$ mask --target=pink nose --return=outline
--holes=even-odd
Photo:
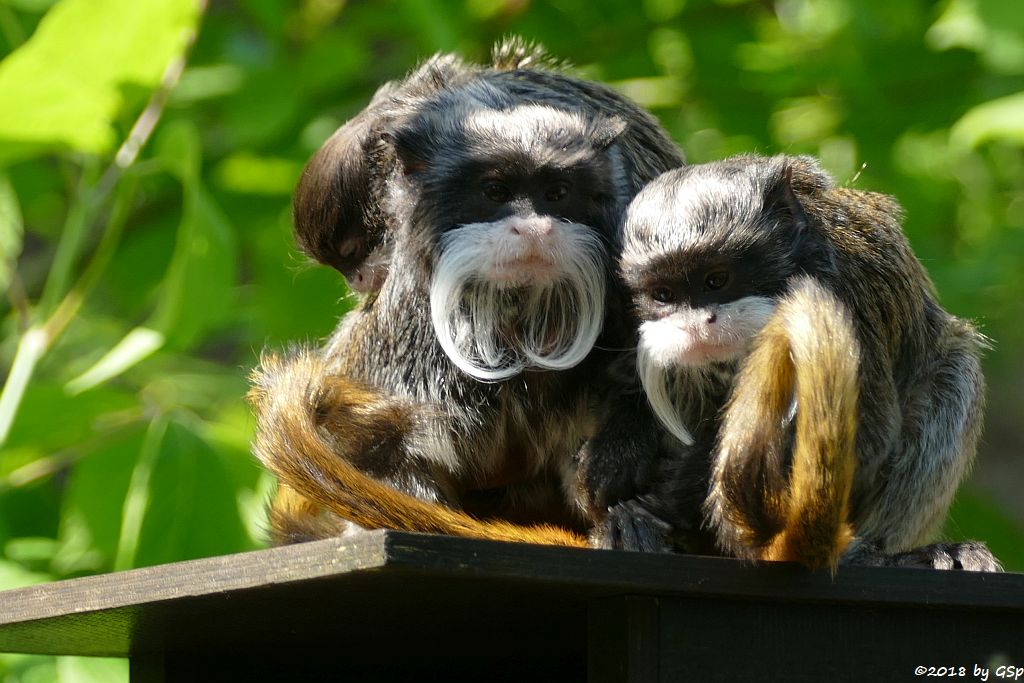
[[[554,228],[553,221],[539,218],[530,219],[518,218],[512,218],[509,223],[509,230],[511,234],[516,235],[537,238],[542,238],[552,233]]]

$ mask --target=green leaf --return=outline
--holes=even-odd
[[[186,188],[199,182],[202,157],[202,145],[199,131],[192,122],[180,120],[169,122],[161,128],[154,143],[155,157],[167,166],[168,170],[177,176],[179,180]]]
[[[951,131],[951,143],[961,148],[972,148],[991,140],[1004,140],[1024,146],[1024,92],[1014,94],[986,102],[971,109],[955,124]]]
[[[148,428],[141,446],[138,458],[133,469],[124,502],[121,520],[121,527],[114,562],[114,570],[124,570],[135,566],[142,525],[149,502],[154,467],[164,446],[164,439],[167,431],[168,419],[161,415],[153,419]]]
[[[61,503],[60,524],[58,535],[59,546],[53,560],[53,570],[62,575],[86,571],[95,572],[112,570],[122,527],[122,515],[133,471],[143,450],[142,432],[138,431],[133,436],[110,444],[104,449],[79,460],[71,470]]]
[[[87,396],[75,397],[69,396],[61,385],[37,379],[28,386],[7,444],[11,448],[28,446],[42,450],[55,450],[82,443],[96,435],[98,419],[105,414],[130,409],[136,406],[135,398],[130,393],[106,387],[95,390]]]
[[[7,291],[15,266],[16,260],[22,249],[22,240],[24,228],[21,212],[15,191],[8,178],[0,173],[0,291]]]
[[[230,224],[222,212],[203,188],[197,184],[191,187],[186,186],[185,207],[174,253],[157,308],[148,325],[166,337],[169,345],[175,348],[186,348],[202,338],[205,333],[223,322],[233,302],[236,273],[236,240]]]
[[[150,471],[146,477],[146,504],[139,528],[138,543],[132,558],[132,566],[144,566],[252,549],[253,545],[241,518],[238,502],[241,493],[247,489],[231,474],[232,470],[219,449],[213,447],[190,426],[180,422],[171,421],[155,452]]]
[[[46,582],[52,580],[51,576],[44,574],[27,570],[17,563],[4,560],[0,560],[0,590],[14,589]]]
[[[157,307],[147,326],[165,336],[172,348],[184,348],[199,340],[206,331],[222,322],[233,301],[236,275],[237,244],[233,230],[226,217],[203,186],[201,179],[201,140],[195,124],[179,120],[161,133],[156,145],[157,155],[178,177],[184,186],[184,207],[173,256],[165,277]]]
[[[2,0],[2,4],[6,4],[14,8],[27,12],[31,12],[40,13],[48,9],[55,4],[57,0]]]
[[[53,558],[57,548],[55,540],[47,537],[20,537],[9,541],[4,547],[4,555],[10,559],[25,564],[48,562]]]
[[[117,138],[112,124],[125,104],[125,86],[155,88],[172,59],[182,54],[196,28],[201,4],[190,0],[62,0],[45,15],[31,39],[0,62],[0,164],[51,149],[69,149],[97,155],[109,153]]]
[[[218,184],[225,189],[234,192],[249,194],[281,195],[288,196],[292,193],[303,169],[303,164],[289,159],[260,157],[246,153],[239,153],[226,158],[215,170],[215,176]]]
[[[0,655],[0,674],[4,675],[3,683],[53,683],[56,679],[56,658],[51,656],[12,654]]]
[[[295,248],[287,215],[274,220],[252,214],[245,223],[255,229],[246,243],[248,263],[254,274],[254,282],[246,290],[244,305],[251,308],[250,314],[256,329],[254,336],[263,343],[273,346],[280,346],[296,339],[328,336],[337,321],[354,303],[354,297],[346,297],[347,291],[343,278],[334,270],[326,267],[298,266],[282,267],[282,263],[289,264],[301,264],[303,258],[294,254]],[[255,359],[254,353],[245,362],[251,365]]]
[[[54,537],[59,523],[59,490],[49,482],[40,482],[17,488],[8,489],[0,493],[0,532],[8,541],[19,538],[30,537]]]
[[[953,540],[982,539],[1008,571],[1024,571],[1024,530],[1019,521],[1014,519],[992,501],[990,495],[972,486],[966,486],[958,493],[945,524],[945,534]]]
[[[57,664],[58,683],[126,683],[129,679],[129,663],[127,659],[84,657],[68,657],[58,657]]]
[[[119,343],[91,367],[79,376],[68,382],[65,388],[72,395],[88,390],[116,376],[148,357],[164,344],[164,335],[153,330],[143,327],[137,327],[129,332]]]

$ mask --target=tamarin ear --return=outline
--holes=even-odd
[[[294,194],[293,217],[295,239],[302,251],[319,262],[335,268],[348,278],[354,275],[366,257],[377,245],[381,235],[372,235],[367,223],[369,208],[373,192],[367,159],[371,125],[366,119],[356,118],[338,129],[322,146],[305,167]]]
[[[792,232],[792,242],[794,246],[794,258],[805,267],[816,272],[833,272],[836,266],[833,249],[812,226],[811,221],[802,201],[794,190],[794,169],[791,162],[785,161],[768,184],[764,205],[767,214],[787,225]]]
[[[593,124],[593,129],[588,137],[598,150],[605,150],[613,144],[624,134],[628,127],[627,121],[621,117],[617,116],[600,116]]]
[[[413,175],[426,169],[428,164],[428,149],[430,145],[430,135],[422,127],[422,121],[414,121],[393,128],[381,134],[382,143],[393,149],[405,175]]]
[[[784,163],[768,186],[764,205],[765,209],[775,217],[786,220],[792,225],[796,233],[801,235],[806,232],[809,220],[803,206],[793,189],[793,170],[791,165]]]

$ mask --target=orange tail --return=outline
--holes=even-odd
[[[411,406],[388,399],[375,389],[339,376],[323,376],[321,363],[310,351],[298,351],[285,358],[269,354],[252,374],[253,387],[248,396],[260,422],[253,451],[258,459],[288,488],[319,507],[366,528],[386,528],[493,540],[578,547],[588,547],[586,539],[565,529],[545,525],[525,526],[499,521],[484,521],[442,505],[423,501],[369,477],[349,461],[360,454],[335,451],[346,447],[361,448],[360,444],[400,444],[403,429],[412,419]],[[325,426],[339,438],[330,448],[319,432]]]
[[[804,279],[783,299],[759,336],[737,380],[721,429],[708,508],[722,547],[737,556],[763,559],[797,561],[811,568],[834,567],[853,536],[847,522],[856,461],[855,445],[857,418],[859,347],[847,309],[813,280]],[[787,425],[794,400],[796,409],[791,466],[787,477],[786,458],[788,454]]]

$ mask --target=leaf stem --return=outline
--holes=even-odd
[[[169,424],[169,418],[164,415],[158,415],[152,420],[145,436],[138,460],[132,474],[122,513],[122,526],[114,562],[114,570],[118,571],[132,568],[135,562],[140,534],[145,513],[149,503],[150,480]]]
[[[78,312],[87,293],[93,287],[108,263],[118,242],[130,205],[130,200],[115,207],[99,246],[94,252],[82,275],[72,288],[64,293],[86,233],[99,211],[126,171],[135,161],[161,118],[169,96],[184,71],[188,52],[195,38],[194,33],[183,54],[169,64],[157,88],[115,155],[114,159],[94,186],[84,188],[70,209],[38,310],[47,318],[43,324],[30,326],[21,338],[11,370],[0,396],[0,447],[5,443],[28,384],[38,362]]]
[[[39,360],[45,352],[48,342],[45,331],[36,325],[26,331],[20,339],[11,369],[0,396],[0,446],[6,441],[25,390]]]
[[[115,199],[109,220],[98,245],[78,281],[61,301],[57,308],[44,325],[50,344],[57,339],[77,313],[86,297],[97,284],[116,250],[128,219],[136,187],[136,183],[128,179],[124,188]]]
[[[13,310],[17,313],[20,328],[23,332],[28,329],[31,323],[31,306],[24,287],[24,284],[17,270],[12,270],[10,280],[8,287],[8,299]]]

